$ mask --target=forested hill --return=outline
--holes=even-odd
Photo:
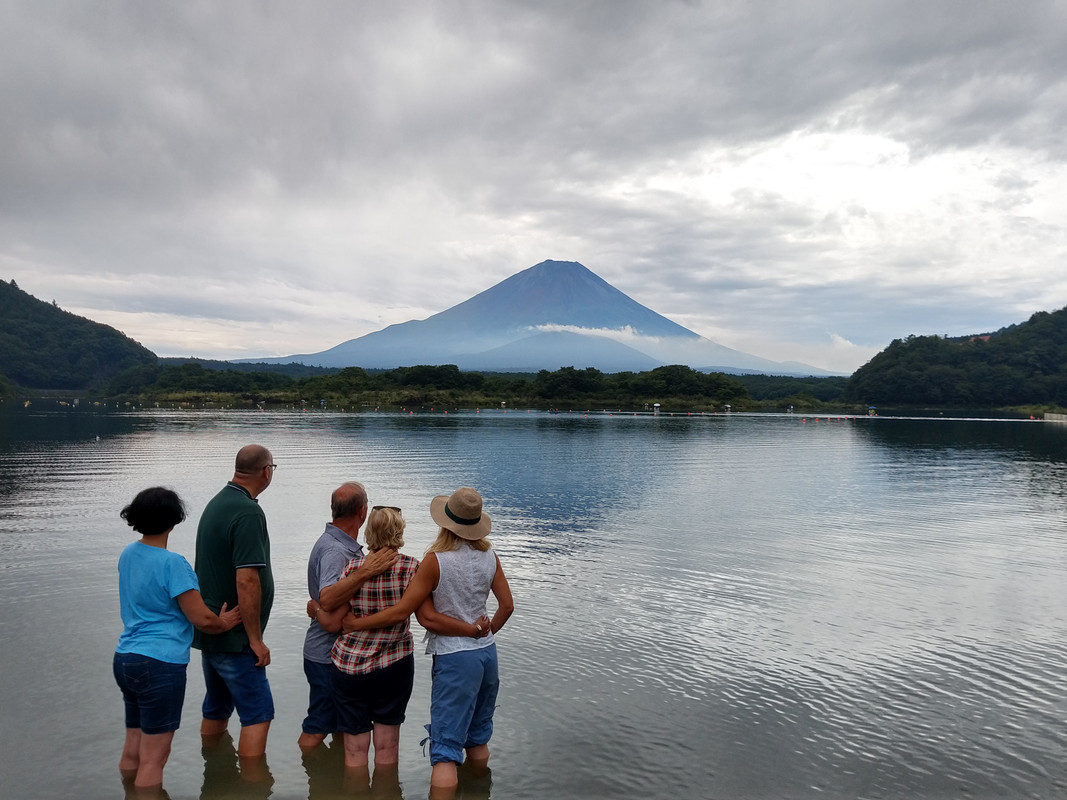
[[[965,337],[913,336],[897,340],[854,373],[847,386],[846,395],[851,401],[877,405],[897,404],[969,407],[997,407],[1035,405],[1067,406],[1067,312],[1067,308],[1052,312],[1038,312],[1027,321],[993,333]]]
[[[133,367],[155,365],[159,359],[152,352],[116,329],[64,311],[54,304],[41,301],[21,290],[13,280],[9,282],[0,281],[0,374],[23,388],[75,390],[98,388],[120,372]]]

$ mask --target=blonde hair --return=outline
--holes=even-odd
[[[490,550],[492,546],[488,536],[477,540],[470,540],[462,538],[447,528],[441,527],[438,536],[425,552],[425,554],[458,550],[464,543],[476,550],[484,552]]]
[[[365,541],[370,550],[374,551],[384,548],[398,549],[404,545],[404,532],[406,524],[400,511],[385,507],[372,509],[367,519],[365,534]]]

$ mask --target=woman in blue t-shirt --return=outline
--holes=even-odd
[[[125,703],[126,736],[119,767],[125,781],[132,778],[137,788],[160,786],[175,730],[179,727],[186,686],[186,673],[194,627],[215,634],[229,630],[241,622],[238,608],[227,610],[224,604],[218,616],[204,604],[195,572],[183,556],[167,550],[169,533],[186,516],[183,503],[175,492],[158,486],[142,490],[119,514],[142,537],[125,548],[118,561],[120,610],[124,627],[114,657],[114,674]]]

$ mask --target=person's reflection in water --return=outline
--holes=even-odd
[[[170,800],[170,796],[161,786],[156,786],[145,788],[136,787],[134,784],[136,772],[130,772],[128,773],[120,773],[122,782],[123,794],[124,800]]]
[[[274,780],[264,756],[239,757],[233,740],[228,731],[218,736],[202,736],[202,754],[204,758],[204,779],[200,796],[201,800],[224,800],[266,798],[271,797]]]
[[[339,736],[334,736],[329,744],[321,743],[303,751],[301,758],[308,780],[308,800],[333,800],[346,796],[343,790],[344,742]]]
[[[403,800],[403,794],[399,779],[398,764],[375,765],[370,797],[376,800]]]
[[[473,762],[469,760],[457,766],[457,772],[458,784],[454,787],[441,787],[431,786],[429,792],[429,800],[489,800],[492,786],[491,771],[486,762]]]
[[[368,766],[344,767],[343,778],[343,796],[347,798],[367,798],[371,800],[403,800],[402,787],[399,780],[398,764],[375,765],[372,775]]]

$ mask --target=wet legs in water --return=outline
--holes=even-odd
[[[374,760],[375,766],[398,764],[398,757],[400,726],[375,723],[373,730]],[[372,732],[368,732],[360,734],[344,734],[345,762],[345,767],[364,767],[368,765],[369,757],[369,749],[372,739]]]
[[[449,761],[447,762],[439,762],[433,765],[430,784],[431,790],[455,788],[458,784],[457,763]],[[487,767],[490,753],[487,744],[467,748],[465,763],[475,770],[482,770]]]
[[[174,731],[157,734],[145,734],[138,728],[127,728],[125,741],[119,765],[120,772],[125,776],[134,776],[134,785],[139,788],[161,786],[163,770],[170,754]]]

